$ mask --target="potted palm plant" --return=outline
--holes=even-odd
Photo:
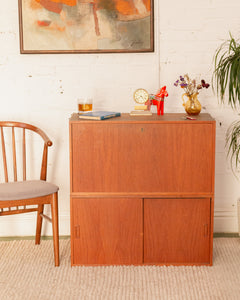
[[[213,82],[212,87],[216,86],[216,91],[219,98],[222,103],[227,102],[233,109],[237,109],[237,108],[240,103],[240,43],[236,40],[233,37],[230,32],[230,38],[219,46],[215,53],[214,58],[214,63]],[[226,144],[228,148],[228,155],[230,155],[232,168],[234,165],[238,170],[240,161],[240,120],[237,120],[228,128],[226,138]]]
[[[230,33],[230,39],[224,42],[217,50],[214,56],[214,68],[213,79],[214,83],[212,86],[216,86],[217,95],[219,96],[222,103],[226,101],[231,105],[233,109],[238,109],[240,102],[240,43],[233,38]],[[231,166],[239,170],[240,158],[240,120],[237,120],[231,124],[227,131],[226,138],[226,144],[228,148],[228,154],[231,159]],[[238,232],[240,236],[240,199],[237,203],[238,219]]]

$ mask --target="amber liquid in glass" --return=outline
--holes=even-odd
[[[92,105],[93,107],[92,103],[88,104],[78,104],[78,111],[81,112],[92,111]]]

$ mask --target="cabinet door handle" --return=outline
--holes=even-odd
[[[207,228],[209,228],[208,224],[204,224],[204,237],[207,237],[209,234],[209,229]]]
[[[74,237],[76,238],[80,238],[80,227],[78,224],[76,227],[75,225],[74,232]]]

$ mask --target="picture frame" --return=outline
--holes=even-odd
[[[77,53],[121,53],[154,52],[154,0],[49,0],[18,0],[19,16],[20,54],[26,54]]]

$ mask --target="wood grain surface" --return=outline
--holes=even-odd
[[[114,198],[93,198],[77,199],[73,199],[73,218],[71,239],[74,241],[72,249],[72,264],[76,265],[87,264],[93,265],[112,264],[141,264],[143,259],[143,243],[142,236],[143,230],[142,207],[142,199]]]

